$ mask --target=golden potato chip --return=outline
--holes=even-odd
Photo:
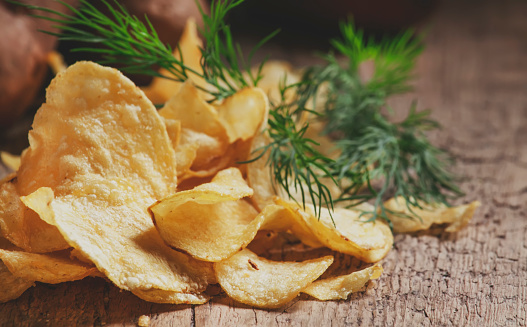
[[[318,280],[307,286],[302,292],[323,301],[345,299],[352,293],[357,292],[364,288],[367,282],[370,280],[379,278],[383,271],[382,267],[378,264],[343,276],[339,276]]]
[[[179,41],[178,46],[174,51],[174,57],[178,60],[182,60],[185,65],[199,74],[203,74],[201,63],[201,49],[203,45],[201,40],[198,36],[196,23],[194,19],[189,18],[186,23],[184,30]],[[150,86],[143,88],[146,95],[153,103],[163,104],[178,92],[183,83],[160,77],[155,77]],[[203,87],[207,87],[206,82],[200,77],[189,70],[187,72],[191,81]],[[171,76],[170,72],[162,68],[159,73],[164,76]]]
[[[181,122],[178,120],[162,117],[164,123],[170,140],[171,140],[172,146],[174,149],[179,145],[181,136]],[[176,156],[176,160],[178,159]],[[178,166],[179,168],[179,164],[178,162]]]
[[[247,175],[248,185],[254,190],[254,194],[251,199],[253,203],[258,210],[262,210],[266,206],[273,203],[273,199],[277,194],[272,181],[271,172],[267,163],[269,159],[269,152],[266,152],[261,158],[247,164]],[[261,133],[254,137],[251,147],[250,154],[251,152],[250,158],[253,158],[261,154],[261,152],[265,146],[269,144],[270,140],[267,134]]]
[[[195,86],[190,81],[183,84],[178,93],[169,100],[166,104],[158,113],[165,118],[180,121],[181,129],[178,143],[175,148],[177,157],[183,157],[179,161],[178,166],[184,168],[191,167],[193,171],[207,171],[207,174],[213,175],[220,169],[225,168],[228,158],[224,159],[224,155],[229,144],[227,132],[219,117],[217,110],[201,98]],[[191,171],[180,171],[178,175],[182,176]],[[203,173],[198,176],[203,177]]]
[[[3,184],[7,183],[12,182],[15,180],[16,180],[16,176],[17,176],[16,172],[11,172],[1,178],[0,179],[0,188]]]
[[[0,303],[6,302],[17,298],[27,289],[32,286],[34,286],[34,281],[20,278],[12,274],[2,260],[0,260],[0,284],[2,285],[0,288]],[[0,236],[0,250],[15,250],[19,249],[6,239]]]
[[[258,83],[258,87],[262,89],[268,96],[270,101],[274,103],[280,102],[281,98],[279,85],[291,85],[300,81],[300,75],[294,71],[292,66],[288,62],[280,61],[267,61],[262,68],[261,74],[262,78]],[[293,89],[291,89],[285,92],[287,102],[289,102],[294,94]],[[256,69],[254,69],[252,74],[256,74]]]
[[[0,227],[1,235],[14,244],[22,248],[28,248],[29,246],[28,234],[27,229],[29,226],[25,225],[23,219],[26,208],[18,196],[14,182],[16,182],[16,174],[10,175],[10,180],[0,184]]]
[[[336,251],[354,256],[365,262],[371,263],[379,261],[388,253],[392,246],[393,242],[393,236],[389,227],[385,222],[379,219],[374,222],[365,222],[368,218],[367,216],[361,217],[362,211],[372,211],[374,206],[364,203],[352,209],[335,208],[331,217],[328,210],[323,208],[320,215],[320,220],[314,213],[313,206],[306,204],[306,209],[302,210],[299,208],[295,211],[302,216],[308,227],[311,231],[323,245]]]
[[[268,251],[281,241],[281,233],[279,232],[268,230],[259,230],[251,242],[246,248],[258,255]]]
[[[218,173],[210,183],[203,184],[191,190],[179,192],[158,202],[150,208],[156,226],[161,236],[170,246],[184,251],[200,260],[216,262],[227,258],[244,248],[254,237],[261,223],[265,218],[265,214],[255,218],[258,213],[251,204],[241,199],[246,196],[252,195],[252,190],[247,186],[238,169],[234,168],[229,168]]]
[[[305,221],[303,216],[299,213],[300,208],[296,203],[288,201],[283,201],[282,199],[275,197],[274,199],[278,206],[275,210],[274,215],[270,215],[263,224],[262,229],[288,232],[294,235],[303,243],[314,248],[322,247],[323,245],[312,231],[310,226]]]
[[[14,155],[7,152],[1,151],[0,152],[0,158],[1,160],[6,166],[14,171],[17,171],[20,165],[20,156]]]
[[[62,54],[56,51],[52,51],[48,53],[47,57],[47,61],[50,67],[55,75],[66,70],[67,66],[62,55]]]
[[[228,295],[236,301],[249,305],[264,308],[278,308],[294,298],[313,281],[319,277],[333,262],[333,256],[327,256],[317,259],[300,262],[282,262],[272,261],[259,257],[251,251],[245,249],[228,259],[214,264],[214,268],[218,282]]]
[[[32,286],[34,286],[34,282],[17,277],[12,274],[4,263],[0,261],[0,280],[2,285],[0,288],[0,304],[17,298],[23,294],[23,292]]]
[[[46,254],[39,254],[20,251],[0,250],[0,259],[6,265],[13,275],[19,278],[53,284],[82,279],[88,276],[99,276],[101,275],[95,266],[83,263],[79,261],[70,259],[69,255],[69,251],[64,251]]]
[[[0,230],[3,236],[11,242],[26,251],[35,252],[49,252],[68,248],[69,246],[56,228],[46,223],[33,211],[29,209],[21,202],[17,188],[21,184],[17,175],[12,175],[11,178],[0,185]],[[27,181],[34,184],[39,181]]]
[[[244,141],[255,136],[266,124],[267,120],[269,107],[267,97],[261,89],[257,88],[246,88],[239,91],[227,99],[221,104],[217,108],[219,114],[219,118],[226,128],[230,144],[239,139]]]
[[[445,232],[455,232],[466,226],[473,216],[475,211],[481,204],[477,201],[463,205],[452,207],[448,207],[442,204],[434,205],[421,204],[422,208],[407,205],[403,197],[393,198],[384,203],[386,209],[403,215],[392,214],[388,211],[388,218],[392,221],[393,227],[393,231],[399,233],[405,233],[428,229],[433,224],[447,224]]]
[[[211,265],[199,262],[166,246],[156,230],[147,209],[154,202],[174,192],[176,187],[175,154],[161,118],[152,104],[133,83],[116,70],[87,62],[80,62],[71,66],[53,80],[47,92],[47,101],[37,113],[30,137],[30,149],[22,159],[21,171],[25,160],[33,165],[30,171],[34,178],[38,172],[47,175],[36,179],[45,181],[32,186],[35,190],[22,198],[26,205],[37,212],[43,220],[57,227],[70,245],[78,250],[114,283],[122,289],[129,290],[146,300],[176,303],[204,303],[208,297],[201,293],[214,278]]]

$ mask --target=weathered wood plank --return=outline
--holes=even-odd
[[[319,302],[302,296],[279,310],[260,310],[234,303],[224,295],[220,295],[207,304],[195,307],[151,304],[138,299],[128,292],[122,292],[100,279],[91,279],[58,285],[38,285],[16,300],[0,305],[0,326],[87,325],[134,326],[141,314],[151,316],[151,326],[353,326],[359,325],[442,326],[525,326],[527,322],[527,223],[525,204],[527,200],[527,19],[527,2],[509,0],[478,3],[452,1],[443,3],[435,14],[426,41],[428,47],[419,62],[415,96],[419,99],[420,108],[433,107],[433,116],[443,124],[443,130],[432,135],[434,142],[452,151],[458,159],[457,171],[468,178],[462,185],[467,194],[463,201],[480,200],[483,204],[468,227],[456,234],[442,234],[436,230],[418,235],[398,235],[393,250],[383,262],[385,273],[363,293],[354,294],[347,301]],[[412,96],[393,100],[396,109],[409,105]],[[286,59],[288,50],[279,50]],[[299,58],[299,53],[292,53],[290,58]]]

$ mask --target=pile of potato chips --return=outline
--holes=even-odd
[[[302,292],[320,300],[346,299],[350,293],[361,290],[369,280],[378,278],[383,271],[379,261],[390,251],[393,241],[392,231],[383,221],[365,222],[361,212],[372,208],[367,203],[354,209],[336,208],[331,217],[327,209],[317,218],[311,205],[303,208],[294,201],[280,197],[274,189],[265,158],[249,164],[239,164],[268,141],[265,135],[269,106],[268,99],[288,68],[284,63],[269,63],[262,88],[246,88],[221,103],[210,104],[196,85],[207,87],[196,75],[184,83],[159,79],[143,92],[118,71],[89,62],[78,62],[57,75],[47,90],[46,101],[36,114],[29,136],[30,145],[19,158],[3,155],[2,159],[17,171],[0,181],[0,303],[15,299],[36,282],[57,283],[91,277],[102,277],[145,300],[160,303],[204,303],[210,299],[209,285],[219,284],[228,296],[239,302],[262,308],[280,307]],[[407,232],[427,228],[434,223],[449,223],[448,232],[464,227],[473,214],[478,202],[455,208],[435,208],[411,211],[402,200],[392,199],[388,204],[391,209],[411,215],[418,212],[421,219],[408,219],[393,215],[394,232]],[[180,50],[193,68],[199,71],[199,41],[191,22],[181,41]],[[288,261],[277,260],[273,254],[284,250],[285,244],[291,253]],[[166,104],[158,112],[152,102]]]

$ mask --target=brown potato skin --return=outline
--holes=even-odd
[[[126,7],[130,14],[134,15],[143,20],[145,14],[156,30],[161,41],[169,44],[173,47],[176,46],[185,26],[186,22],[189,17],[194,17],[198,26],[202,26],[203,23],[199,9],[194,0],[152,0],[148,1],[142,0],[121,0],[120,3]],[[208,13],[209,4],[204,0],[198,0],[200,6]]]
[[[33,104],[35,96],[42,89],[44,80],[48,71],[46,58],[48,53],[56,48],[58,38],[38,31],[42,30],[59,32],[54,23],[46,20],[34,18],[30,16],[36,14],[40,15],[51,16],[51,14],[28,9],[5,1],[0,0],[0,30],[3,34],[0,38],[0,127],[4,128],[12,125]],[[202,25],[201,14],[194,0],[121,0],[120,3],[125,6],[130,13],[143,19],[146,14],[163,42],[175,47],[182,33],[185,24],[188,17],[195,17],[199,27]],[[67,12],[67,8],[58,2],[51,0],[20,0],[19,2],[48,8],[61,12]],[[66,53],[69,63],[82,59],[94,59],[84,53],[81,59]],[[208,3],[204,0],[199,0],[203,9],[208,12]],[[66,0],[65,2],[75,7],[78,6],[78,0]],[[99,0],[92,3],[103,7]],[[140,81],[141,77],[135,76]]]
[[[53,23],[44,20],[31,17],[30,14],[46,14],[8,3],[4,0],[0,0],[0,29],[3,35],[0,39],[0,126],[5,127],[10,126],[32,103],[34,98],[41,86],[47,71],[46,57],[48,52],[55,48],[57,42],[56,37],[39,32],[38,29],[56,32],[58,30],[52,27]],[[63,12],[67,9],[57,2],[49,0],[24,0],[19,2],[46,7]],[[75,5],[77,0],[69,0],[65,2]]]

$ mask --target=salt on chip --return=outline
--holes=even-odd
[[[382,267],[378,264],[377,264],[370,267],[351,273],[347,275],[339,276],[318,280],[309,285],[302,292],[307,294],[319,300],[327,301],[328,300],[332,300],[347,299],[350,294],[362,290],[364,287],[370,280],[379,278],[383,271]]]
[[[47,91],[47,102],[38,110],[30,137],[30,149],[22,159],[22,169],[25,159],[42,158],[32,170],[33,174],[46,172],[48,183],[36,184],[34,192],[23,197],[24,203],[39,214],[45,221],[57,227],[70,246],[78,250],[115,284],[122,289],[129,290],[145,300],[175,303],[204,303],[208,297],[202,293],[214,278],[211,265],[199,262],[166,246],[156,230],[147,209],[151,204],[175,191],[176,186],[175,155],[163,123],[154,106],[132,82],[116,70],[88,62],[80,62],[71,66],[53,80]]]
[[[392,222],[394,232],[401,233],[405,233],[428,229],[433,224],[447,224],[445,232],[456,232],[468,224],[468,223],[473,216],[476,210],[480,205],[479,201],[453,207],[448,207],[442,204],[432,205],[421,204],[421,209],[412,205],[408,206],[405,199],[401,197],[391,199],[384,203],[385,208],[388,209],[387,213],[388,217]],[[401,215],[389,213],[391,211],[401,214]]]
[[[244,141],[255,136],[260,131],[267,121],[269,107],[267,97],[261,89],[257,88],[246,88],[237,92],[228,98],[217,107],[220,119],[226,128],[230,144],[239,139]]]
[[[76,260],[72,260],[67,252],[63,251],[56,253],[40,254],[18,251],[0,250],[0,258],[15,277],[46,283],[54,284],[82,279],[89,276],[100,276],[98,270],[92,265],[86,264]]]
[[[230,297],[239,302],[249,305],[264,308],[278,308],[294,298],[311,283],[321,275],[333,262],[333,256],[326,256],[318,259],[308,260],[301,262],[286,262],[272,261],[259,257],[247,248],[228,259],[214,264],[217,279],[222,288]]]
[[[331,215],[328,209],[323,208],[320,214],[320,218],[315,215],[313,206],[306,204],[306,210],[297,209],[297,213],[301,215],[312,232],[323,245],[329,248],[339,252],[351,255],[365,262],[371,263],[379,261],[388,253],[392,246],[393,242],[393,236],[389,227],[384,221],[378,220],[371,222],[366,222],[368,216],[361,216],[362,212],[372,211],[374,206],[364,203],[352,209],[340,208],[335,208]]]

